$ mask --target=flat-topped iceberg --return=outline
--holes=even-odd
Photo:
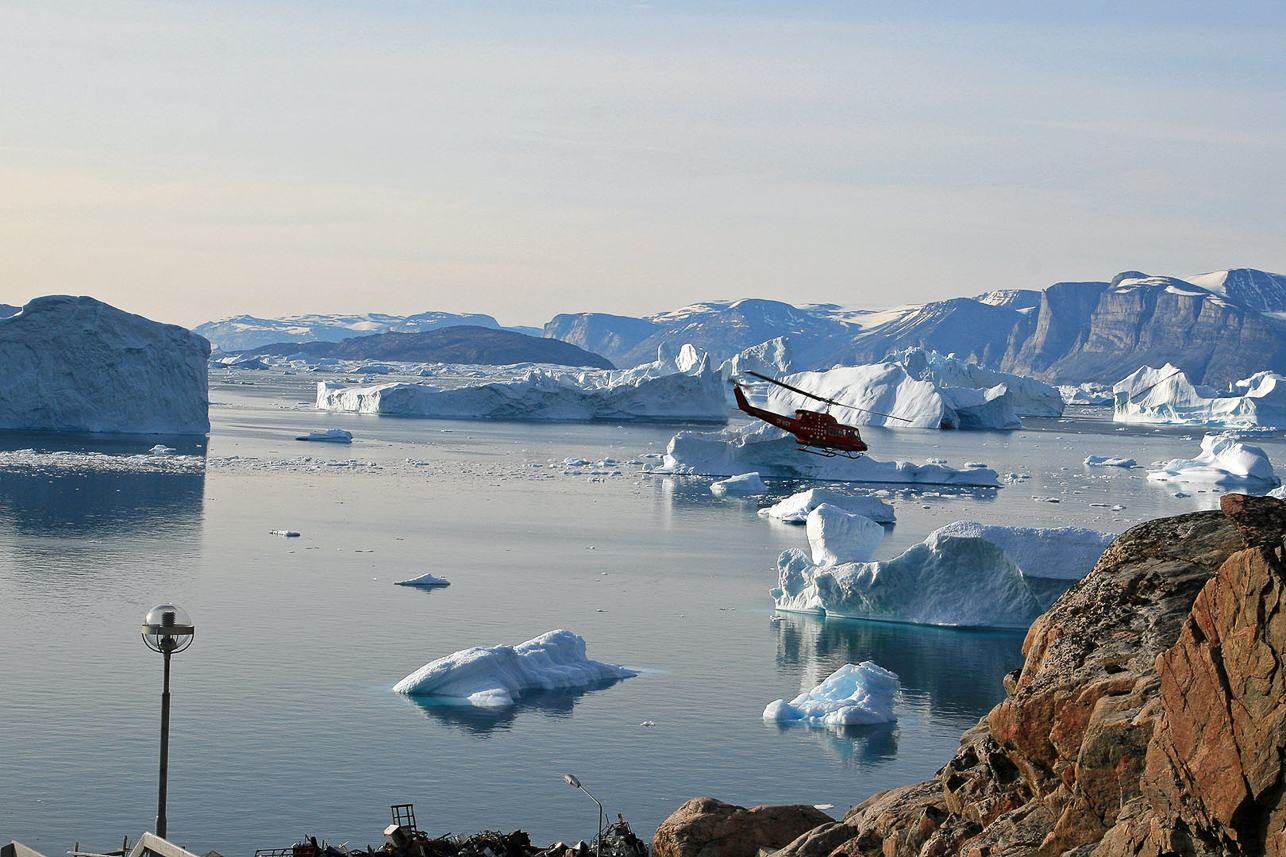
[[[91,297],[50,296],[33,299],[16,314],[0,320],[0,355],[4,356],[0,378],[0,429],[151,434],[198,435],[209,432],[207,370],[210,347],[206,340],[179,326],[160,323],[119,310]]]
[[[342,429],[311,430],[307,435],[297,436],[295,440],[304,441],[321,442],[340,443],[347,444],[352,442],[352,435],[349,431]]]
[[[1148,479],[1153,481],[1183,483],[1200,483],[1216,485],[1275,486],[1280,482],[1267,455],[1261,447],[1243,443],[1234,432],[1209,433],[1202,439],[1200,455],[1193,459],[1172,459],[1159,469],[1148,471]]]
[[[866,517],[880,523],[892,523],[896,520],[893,506],[877,497],[852,495],[826,488],[813,488],[794,494],[769,507],[758,511],[760,516],[774,518],[790,523],[804,524],[811,511],[823,504],[828,504],[854,514]]]
[[[710,368],[707,358],[687,346],[676,356],[661,355],[657,362],[622,371],[596,370],[560,373],[541,368],[531,368],[512,379],[449,387],[403,382],[351,387],[326,381],[318,382],[316,407],[321,410],[417,417],[574,421],[655,419],[725,422],[728,415],[720,375]]]
[[[430,662],[394,685],[393,690],[406,695],[448,697],[479,707],[500,707],[512,705],[526,693],[582,688],[636,675],[634,670],[587,659],[585,639],[567,630],[553,630],[516,646],[472,647]]]
[[[870,560],[885,534],[883,526],[870,518],[832,505],[823,503],[808,514],[805,525],[814,565],[826,566],[849,562],[864,562]]]
[[[986,468],[959,470],[940,464],[917,465],[906,461],[879,461],[868,456],[855,459],[838,456],[830,458],[801,453],[793,436],[778,428],[761,423],[728,428],[717,432],[680,432],[671,439],[658,471],[683,475],[728,476],[753,471],[762,476],[852,482],[998,487],[1000,483],[996,471]]]
[[[1115,422],[1220,426],[1232,428],[1286,427],[1286,377],[1270,372],[1261,372],[1232,384],[1229,392],[1221,393],[1208,386],[1192,384],[1183,372],[1169,363],[1159,369],[1144,366],[1113,386],[1113,418]]]
[[[1001,385],[1005,390],[1005,397],[1015,413],[1020,416],[1060,417],[1064,410],[1064,400],[1057,387],[1030,377],[994,370],[948,355],[916,347],[891,354],[887,359],[903,366],[911,377],[933,383],[941,388],[967,388],[989,390]]]
[[[896,722],[893,706],[900,687],[898,676],[869,660],[858,664],[847,664],[836,671],[813,689],[797,696],[789,702],[779,699],[767,705],[762,714],[764,720],[783,722],[796,722],[833,727],[856,726]]]
[[[944,626],[1026,628],[1071,581],[1090,572],[1111,536],[1077,528],[1013,528],[958,522],[933,532],[922,542],[889,561],[844,563],[830,566],[812,564],[804,552],[793,548],[782,553],[778,561],[779,586],[771,591],[779,611]]]

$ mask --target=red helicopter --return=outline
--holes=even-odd
[[[752,406],[747,400],[739,384],[734,381],[734,395],[738,408],[747,414],[795,435],[800,451],[825,457],[843,456],[852,459],[859,457],[869,448],[860,435],[858,428],[840,423],[828,413],[797,409],[793,418]],[[858,410],[862,409],[814,394],[770,377],[748,370],[747,374],[813,399],[832,405]],[[896,419],[903,418],[879,414]]]

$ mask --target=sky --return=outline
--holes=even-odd
[[[933,3],[548,0],[544,2],[284,1],[77,2],[8,0],[0,5],[0,302],[19,305],[42,293],[88,294],[131,312],[189,327],[239,314],[481,312],[507,325],[539,325],[566,311],[646,316],[698,301],[749,297],[876,308],[1070,280],[1105,280],[1124,270],[1183,276],[1236,266],[1286,273],[1286,8],[1270,3]]]

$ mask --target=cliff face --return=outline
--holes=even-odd
[[[1007,698],[962,739],[960,750],[933,780],[876,795],[850,811],[842,821],[816,829],[777,852],[777,857],[994,855],[1286,855],[1286,580],[1286,502],[1228,494],[1220,510],[1142,523],[1114,541],[1095,568],[1032,626],[1024,643],[1025,667],[1006,678]]]

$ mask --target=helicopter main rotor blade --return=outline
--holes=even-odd
[[[812,393],[768,376],[749,370],[744,370],[747,374],[805,396],[828,404],[846,408],[878,416],[910,422],[914,420],[889,414],[873,411],[844,403]]]

